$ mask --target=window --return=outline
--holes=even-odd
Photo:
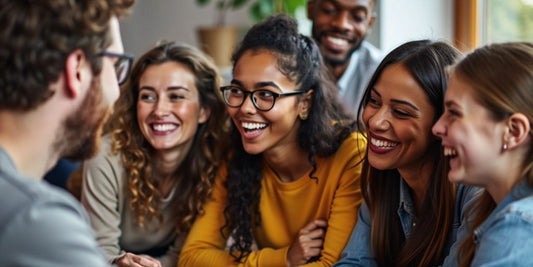
[[[518,41],[526,41],[533,42],[533,0],[455,0],[455,45],[462,50],[469,50],[482,45],[495,42]]]

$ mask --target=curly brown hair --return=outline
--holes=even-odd
[[[221,78],[215,65],[200,50],[188,45],[169,42],[158,45],[141,56],[134,66],[129,80],[121,89],[121,96],[115,106],[115,112],[106,126],[106,132],[111,133],[113,153],[121,153],[122,161],[128,177],[127,187],[131,198],[130,204],[136,215],[137,224],[141,227],[145,227],[145,222],[157,219],[163,221],[160,205],[162,197],[157,189],[159,184],[154,179],[151,159],[154,151],[141,132],[137,119],[137,102],[139,91],[139,80],[146,69],[150,66],[169,62],[177,62],[189,68],[195,77],[201,105],[210,108],[210,116],[206,122],[199,125],[194,137],[193,144],[186,158],[172,176],[176,179],[175,206],[175,213],[171,219],[176,220],[176,233],[183,233],[188,231],[197,215],[203,213],[203,205],[211,192],[214,179],[219,167],[227,155],[228,147],[229,117],[219,91]]]
[[[54,94],[47,86],[58,79],[64,68],[64,64],[69,54],[78,49],[82,50],[89,61],[94,75],[99,75],[102,65],[102,59],[97,55],[111,44],[111,38],[109,30],[110,19],[114,16],[120,17],[128,12],[135,0],[80,0],[76,1],[62,0],[43,0],[39,1],[23,0],[16,1],[6,0],[0,0],[0,56],[0,110],[8,109],[25,111],[33,109],[50,98]]]

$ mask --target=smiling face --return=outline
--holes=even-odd
[[[319,45],[323,56],[328,63],[332,65],[343,65],[347,63],[352,53],[358,48],[372,26],[375,19],[372,11],[374,4],[372,0],[315,0],[309,2],[308,11],[308,16],[313,22],[313,27],[312,31],[313,37]]]
[[[243,146],[247,153],[254,154],[258,154],[271,151],[275,151],[278,148],[297,146],[297,133],[300,123],[298,114],[305,109],[304,106],[307,101],[305,95],[303,101],[299,101],[299,97],[294,95],[277,98],[273,107],[268,111],[261,111],[257,110],[249,96],[245,100],[241,107],[228,107],[228,111],[234,123],[241,135]],[[277,63],[277,57],[269,51],[265,50],[254,51],[248,50],[237,60],[233,73],[232,85],[240,88],[245,91],[252,91],[260,89],[265,89],[277,93],[281,93],[294,91],[298,89],[296,84],[290,80],[278,70]]]
[[[424,91],[403,64],[397,63],[389,66],[384,70],[371,92],[363,111],[362,118],[366,128],[369,139],[368,161],[374,167],[381,170],[388,169],[396,169],[410,171],[418,169],[431,157],[427,157],[428,148],[435,139],[430,132],[435,112]]]
[[[505,126],[503,122],[497,122],[491,118],[489,111],[480,104],[473,96],[473,89],[466,83],[460,80],[456,75],[452,74],[448,83],[448,88],[445,95],[445,112],[433,127],[433,133],[442,139],[442,145],[444,146],[445,156],[449,156],[450,168],[448,179],[452,182],[458,182],[479,185],[485,185],[497,172],[498,166],[496,158],[501,152],[503,141],[503,134]]]
[[[157,150],[184,149],[189,149],[191,145],[199,123],[205,122],[209,116],[208,112],[201,105],[198,91],[195,84],[195,78],[191,71],[183,65],[175,62],[168,62],[156,65],[152,65],[146,68],[139,81],[139,95],[137,101],[137,119],[142,133],[149,143]]]

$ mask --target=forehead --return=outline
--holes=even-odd
[[[274,82],[283,87],[286,86],[294,86],[293,82],[283,73],[280,71],[278,63],[280,55],[274,52],[269,51],[265,49],[261,49],[257,50],[248,50],[242,54],[242,55],[237,61],[233,73],[234,79],[238,80],[244,83],[248,82],[253,83],[270,81]]]
[[[352,9],[354,8],[372,10],[374,6],[374,1],[372,0],[315,0],[319,3],[331,3],[336,5],[336,6],[348,9]]]
[[[111,44],[107,49],[108,51],[118,53],[123,53],[124,51],[123,45],[120,32],[120,28],[118,20],[116,17],[112,17],[109,23],[110,23],[110,27],[109,29],[112,43]]]

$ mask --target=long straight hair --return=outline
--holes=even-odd
[[[479,101],[490,113],[495,120],[500,121],[507,119],[509,115],[519,112],[525,115],[529,120],[530,125],[533,125],[533,98],[530,93],[533,88],[533,44],[524,42],[494,44],[476,49],[455,66],[451,70],[457,78],[469,85],[474,95]],[[486,191],[467,209],[469,235],[463,240],[458,251],[458,256],[461,266],[469,266],[475,255],[474,230],[482,224],[495,208],[496,204],[492,197]],[[521,179],[527,182],[529,186],[533,186],[533,141],[527,153],[522,162]],[[531,129],[529,133],[531,139],[533,140],[533,134]]]
[[[363,163],[361,183],[363,195],[369,209],[372,218],[371,233],[371,242],[372,250],[380,266],[437,266],[442,260],[442,252],[446,244],[448,234],[453,223],[456,187],[446,178],[448,167],[443,155],[441,142],[436,139],[428,148],[429,154],[428,162],[434,162],[423,207],[416,211],[417,221],[408,238],[404,236],[401,224],[397,214],[398,204],[400,193],[399,182],[401,177],[397,169],[380,170],[371,166],[366,157]],[[401,63],[405,66],[423,89],[435,110],[434,123],[443,112],[444,93],[447,85],[447,78],[446,67],[454,63],[460,54],[454,47],[442,42],[434,42],[427,40],[419,40],[406,43],[391,51],[380,64],[370,81],[359,109],[359,116],[368,102],[370,91],[374,87],[384,70],[391,64]]]

